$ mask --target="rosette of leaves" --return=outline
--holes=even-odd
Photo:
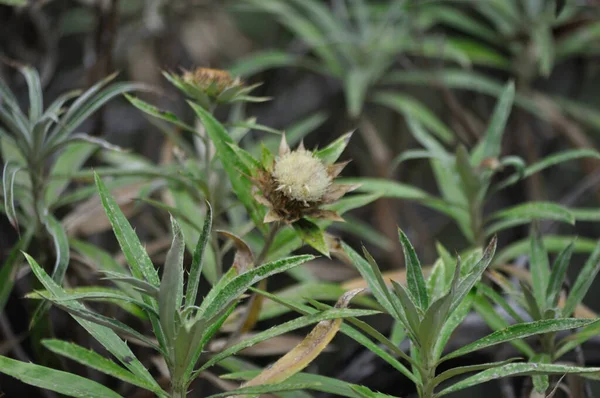
[[[52,213],[53,208],[67,203],[60,197],[70,183],[68,179],[58,179],[60,175],[77,171],[98,147],[113,150],[120,149],[103,140],[83,133],[73,133],[81,124],[108,101],[124,93],[148,88],[142,84],[123,82],[109,84],[117,75],[111,75],[85,91],[75,90],[63,94],[45,108],[40,78],[36,70],[27,66],[20,66],[19,70],[27,83],[29,102],[28,113],[22,110],[16,97],[4,81],[0,81],[0,120],[3,125],[0,129],[0,142],[4,167],[2,174],[2,191],[4,207],[0,207],[17,231],[23,225],[25,229],[0,273],[0,311],[3,307],[14,284],[12,276],[20,250],[27,250],[33,238],[39,241],[48,237],[54,242],[56,262],[51,276],[56,283],[61,284],[69,262],[68,240],[62,225]],[[33,321],[43,312],[38,311]]]
[[[483,253],[470,256],[463,263],[460,258],[445,270],[449,278],[438,278],[428,281],[424,278],[421,265],[412,245],[404,233],[399,230],[400,242],[404,250],[406,269],[406,287],[392,280],[386,283],[375,261],[363,247],[364,258],[344,243],[342,247],[366,281],[374,297],[385,310],[398,324],[403,332],[390,338],[380,335],[377,340],[382,343],[410,365],[411,371],[406,367],[395,368],[415,384],[419,397],[428,398],[439,397],[492,380],[519,375],[539,375],[575,373],[594,374],[599,369],[565,365],[548,364],[542,361],[532,362],[518,362],[518,357],[503,361],[450,368],[440,373],[436,370],[442,363],[484,349],[508,342],[521,340],[530,336],[541,335],[588,326],[595,323],[596,319],[574,319],[562,314],[556,318],[518,323],[504,328],[444,355],[447,344],[452,334],[469,312],[476,297],[472,291],[491,262],[496,249],[496,237],[492,238]],[[405,335],[411,343],[410,355],[395,348]],[[360,388],[351,385],[346,388],[357,394],[344,394],[348,396],[377,396],[367,394]],[[453,378],[461,376],[461,380],[453,382]],[[465,378],[466,373],[475,373]]]
[[[476,298],[475,305],[478,311],[492,328],[497,329],[508,327],[508,322],[496,309],[501,308],[516,322],[525,322],[526,318],[536,321],[548,321],[572,316],[585,297],[600,269],[600,241],[591,253],[571,287],[567,287],[567,273],[575,247],[575,239],[556,255],[551,267],[549,257],[538,229],[534,224],[530,238],[529,259],[532,278],[522,279],[517,286],[497,271],[491,271],[489,276],[508,296],[504,297],[489,286],[483,284],[479,286],[480,295]],[[576,331],[560,336],[555,333],[539,334],[537,347],[541,349],[535,350],[528,342],[520,341],[514,346],[531,362],[554,363],[558,361],[567,362],[566,355],[600,332],[600,322],[595,322]],[[537,376],[532,379],[536,393],[543,394],[551,387],[548,376]],[[598,373],[585,376],[598,379]],[[506,268],[510,275],[511,269]],[[496,308],[489,304],[494,304]]]
[[[200,67],[192,71],[185,71],[179,75],[173,73],[163,72],[163,74],[170,82],[187,96],[206,109],[212,109],[218,104],[222,104],[233,103],[242,101],[251,102],[261,102],[266,101],[270,98],[252,96],[248,94],[262,83],[258,83],[248,86],[238,77],[234,77],[228,72],[223,70]]]
[[[76,292],[69,292],[56,283],[37,263],[31,256],[25,255],[34,273],[45,289],[30,294],[30,298],[43,299],[66,311],[103,346],[116,360],[106,358],[77,344],[59,340],[45,340],[42,344],[52,351],[124,382],[152,392],[161,397],[184,398],[191,382],[206,368],[216,364],[246,348],[273,337],[322,321],[374,314],[378,311],[348,309],[346,301],[338,308],[300,317],[254,335],[249,339],[235,342],[206,360],[199,371],[196,366],[208,343],[219,331],[248,288],[266,278],[314,259],[310,254],[283,258],[255,266],[246,253],[238,253],[231,267],[215,285],[206,293],[198,305],[200,278],[206,244],[211,234],[212,212],[208,213],[192,259],[186,284],[184,280],[184,238],[178,223],[172,218],[173,241],[165,260],[161,278],[131,226],[99,177],[95,177],[103,207],[130,268],[106,273],[106,278],[114,282],[119,289],[108,290],[99,286]],[[33,385],[74,397],[121,397],[115,392],[101,384],[73,374],[0,356],[0,371]],[[99,300],[111,303],[122,302],[137,307],[151,323],[153,338],[115,319],[101,314],[86,306],[86,302]],[[171,378],[171,390],[165,391],[133,353],[124,339],[137,342],[151,348],[164,358]],[[291,387],[276,384],[260,388],[263,393]],[[329,328],[324,335],[330,339],[338,330]],[[294,385],[294,388],[304,388],[308,385]]]

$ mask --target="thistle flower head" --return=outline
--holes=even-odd
[[[286,154],[276,161],[272,175],[278,185],[277,190],[281,192],[292,200],[302,202],[308,205],[309,202],[317,202],[321,200],[331,184],[332,179],[325,166],[312,152],[300,149]]]
[[[319,158],[316,153],[305,149],[302,143],[296,151],[291,151],[283,135],[279,150],[279,156],[275,158],[270,157],[262,169],[258,170],[257,175],[252,179],[256,187],[255,197],[258,202],[267,206],[269,210],[265,217],[264,222],[282,221],[291,224],[305,217],[327,219],[337,221],[344,221],[335,211],[319,208],[323,205],[335,202],[346,193],[357,187],[353,185],[335,184],[334,181],[348,162],[338,163],[328,163]]]

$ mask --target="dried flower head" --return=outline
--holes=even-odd
[[[191,71],[185,71],[180,75],[164,72],[164,76],[174,85],[188,96],[192,98],[202,106],[208,109],[212,104],[219,103],[229,103],[239,101],[247,101],[258,102],[267,100],[267,98],[255,97],[248,94],[260,84],[246,86],[240,78],[233,77],[228,71],[201,67]]]
[[[233,78],[229,72],[223,70],[200,67],[192,71],[184,71],[182,77],[184,82],[195,86],[199,89],[205,91],[210,96],[217,96],[227,89],[234,87],[243,87],[243,82],[238,78]]]
[[[336,201],[348,192],[356,188],[355,185],[334,184],[334,180],[341,172],[348,162],[328,164],[316,156],[313,152],[306,150],[302,143],[296,151],[291,151],[283,135],[279,150],[279,156],[269,161],[257,174],[253,179],[256,186],[255,199],[270,208],[265,217],[264,223],[282,221],[291,224],[305,217],[327,219],[337,221],[344,221],[336,212],[319,208],[323,205],[332,203]]]

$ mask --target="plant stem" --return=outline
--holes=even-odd
[[[265,243],[255,262],[255,266],[261,266],[267,256],[270,249],[273,243],[275,238],[281,227],[281,223],[276,223],[271,226],[268,234],[266,237]]]
[[[173,387],[171,395],[172,398],[186,398],[187,396],[187,388],[186,386],[181,384],[182,383],[177,383],[173,385]]]

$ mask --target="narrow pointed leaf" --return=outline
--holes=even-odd
[[[185,300],[186,306],[195,305],[198,290],[203,266],[204,254],[207,243],[210,237],[212,225],[212,206],[206,201],[206,206],[207,210],[202,231],[199,237],[194,251],[186,288]]]
[[[27,363],[0,356],[0,372],[7,374],[25,383],[44,389],[49,390],[72,397],[91,398],[122,398],[120,395],[101,384],[83,377],[73,374],[49,368],[31,363]]]
[[[183,292],[183,258],[185,249],[185,245],[180,226],[172,216],[171,221],[173,238],[171,247],[166,256],[162,279],[160,284],[158,301],[161,326],[165,335],[167,342],[174,341],[176,336],[177,324],[177,314],[182,304]]]
[[[499,367],[485,370],[473,376],[467,378],[443,390],[434,397],[440,397],[448,394],[454,392],[493,380],[510,376],[525,375],[546,375],[581,374],[599,372],[600,368],[589,367],[589,368],[564,365],[529,363],[514,363]]]
[[[495,368],[514,362],[520,358],[512,358],[507,360],[495,362],[472,365],[462,366],[456,367],[443,372],[435,377],[433,381],[434,384],[437,385],[451,378],[468,373],[488,369]]]
[[[16,175],[22,168],[18,166],[15,162],[10,161],[6,161],[4,168],[2,177],[3,181],[4,208],[8,219],[11,224],[15,229],[19,230],[17,216],[15,208],[14,186]]]
[[[464,298],[471,290],[480,279],[482,275],[492,261],[496,248],[497,240],[495,236],[494,236],[486,248],[482,258],[476,263],[470,273],[458,284],[450,310],[451,313],[458,307]]]
[[[541,234],[536,225],[537,224],[533,224],[530,240],[530,272],[535,276],[532,281],[533,293],[534,296],[539,308],[544,310],[546,303],[546,293],[550,278],[550,268],[547,253],[545,249]]]
[[[465,346],[449,354],[442,359],[443,361],[499,344],[511,341],[517,339],[522,339],[530,336],[559,331],[579,328],[591,324],[595,320],[568,318],[563,319],[558,319],[544,320],[512,325],[504,329],[496,331],[489,335]]]
[[[327,146],[315,152],[315,156],[319,158],[322,161],[327,164],[332,164],[336,162],[339,158],[347,146],[353,134],[353,130],[341,136]]]
[[[46,348],[55,353],[70,359],[82,365],[96,370],[125,382],[154,392],[161,396],[167,396],[167,393],[159,389],[157,390],[155,385],[153,385],[135,375],[111,360],[102,356],[95,352],[75,344],[60,340],[53,339],[41,341]]]
[[[571,316],[576,307],[581,303],[588,291],[600,270],[600,241],[598,243],[581,270],[577,278],[570,291],[563,308],[563,316]]]
[[[157,272],[133,229],[106,187],[98,175],[94,174],[97,187],[104,208],[114,231],[116,237],[131,269],[133,275],[138,278],[143,279],[155,286],[159,286],[159,280]]]
[[[572,243],[563,250],[557,257],[552,267],[550,278],[546,293],[547,301],[547,308],[552,308],[557,305],[560,297],[560,293],[571,258],[573,252],[574,244]]]
[[[107,327],[93,323],[87,320],[74,316],[75,320],[112,354],[128,369],[133,373],[151,383],[156,383],[153,377],[135,356],[128,346],[114,331]],[[55,297],[64,299],[67,295],[65,291],[52,280],[32,257],[25,253],[24,254],[27,260],[30,265],[33,272],[46,289]],[[71,307],[82,309],[86,309],[80,303],[74,302]]]
[[[424,311],[429,307],[429,299],[424,279],[420,262],[411,243],[403,231],[399,230],[399,237],[404,253],[405,264],[407,271],[407,280],[408,290],[418,306],[420,308]]]

